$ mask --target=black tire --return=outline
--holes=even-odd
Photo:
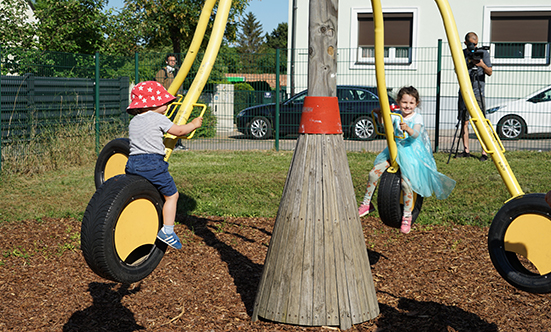
[[[403,205],[401,201],[403,194],[401,188],[401,178],[400,171],[394,173],[390,173],[387,168],[380,178],[378,191],[377,206],[380,218],[385,225],[395,228],[400,228],[403,215]],[[423,201],[423,197],[414,193],[414,199],[415,201],[412,213],[412,225],[417,218],[421,210]]]
[[[130,152],[129,147],[129,138],[119,138],[113,140],[106,144],[100,153],[96,162],[94,174],[94,178],[96,189],[98,188],[106,181],[110,178],[125,173],[125,166]]]
[[[157,232],[162,226],[162,216],[163,198],[156,188],[147,180],[139,176],[129,175],[119,175],[108,180],[95,192],[87,207],[83,218],[81,230],[81,249],[86,262],[96,274],[106,279],[129,284],[141,280],[147,276],[154,270],[161,260],[167,247],[164,243],[156,239]]]
[[[522,138],[526,133],[526,124],[524,120],[518,116],[514,115],[507,115],[501,119],[498,123],[497,128],[497,132],[500,138],[504,140],[516,140]]]
[[[519,259],[520,251],[527,251],[534,249],[528,243],[515,241],[506,243],[506,236],[512,236],[506,233],[510,230],[516,236],[514,228],[525,230],[529,229],[530,239],[538,239],[540,244],[545,243],[544,248],[538,247],[547,257],[551,247],[549,228],[551,209],[544,199],[545,194],[528,194],[510,200],[500,209],[494,218],[490,227],[488,237],[488,248],[492,263],[500,275],[511,285],[521,290],[532,293],[551,293],[551,272],[542,275],[529,270]],[[540,221],[545,228],[534,227]],[[529,227],[525,227],[527,221],[531,222]]]
[[[272,126],[269,120],[265,117],[261,116],[257,116],[252,119],[249,124],[247,130],[249,135],[256,139],[266,139],[272,137]]]
[[[354,121],[350,127],[350,138],[358,140],[369,141],[375,139],[377,135],[375,125],[372,118],[367,116],[361,116]]]

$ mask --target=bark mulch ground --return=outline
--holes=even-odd
[[[130,285],[121,285],[98,277],[87,266],[79,249],[80,223],[74,219],[48,219],[0,224],[0,295],[0,331],[328,331],[340,330],[337,327],[303,327],[265,321],[251,322],[252,307],[275,219],[251,218],[203,218],[190,216],[182,220],[175,229],[185,243],[183,249],[178,251],[169,248],[156,270],[141,282]],[[551,294],[532,294],[516,290],[501,278],[491,264],[486,245],[487,229],[467,226],[415,226],[411,233],[405,236],[383,225],[378,218],[368,217],[362,219],[380,311],[376,319],[353,326],[349,331],[546,331],[551,329]]]

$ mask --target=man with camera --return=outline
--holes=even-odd
[[[478,38],[477,34],[473,32],[468,32],[465,37],[465,43],[467,47],[463,50],[469,73],[475,97],[482,112],[485,117],[485,98],[484,91],[486,75],[492,76],[492,65],[488,51],[489,47],[477,47],[478,43]],[[458,102],[458,120],[462,122],[461,135],[464,147],[464,151],[455,157],[471,157],[469,147],[469,135],[468,126],[470,117],[460,91]],[[489,159],[484,149],[479,160],[484,161]]]

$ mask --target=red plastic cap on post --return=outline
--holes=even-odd
[[[342,134],[342,129],[338,101],[338,97],[306,96],[304,102],[299,130],[299,134]]]

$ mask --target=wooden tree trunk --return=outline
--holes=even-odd
[[[308,93],[301,122],[301,131],[286,181],[253,310],[253,322],[260,317],[268,320],[306,326],[333,325],[345,330],[356,324],[375,318],[380,313],[373,281],[343,140],[336,98],[337,0],[311,0],[310,7],[309,74]],[[326,97],[334,101],[336,116],[321,112],[319,117],[314,113],[318,109],[327,112]]]

